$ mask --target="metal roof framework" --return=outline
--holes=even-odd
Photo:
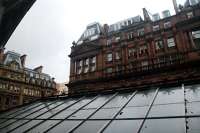
[[[4,113],[0,115],[0,132],[19,133],[25,132],[36,133],[40,133],[44,132],[53,133],[57,132],[62,133],[71,132],[80,133],[103,133],[101,132],[110,133],[119,133],[123,132],[130,133],[153,133],[157,132],[168,133],[198,133],[200,130],[199,122],[200,124],[200,85],[194,85],[186,86],[182,85],[182,86],[167,88],[151,88],[144,90],[138,90],[124,93],[118,92],[110,94],[101,94],[94,96],[85,96],[73,98],[59,99],[42,101],[38,101],[33,103]]]

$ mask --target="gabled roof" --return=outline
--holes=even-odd
[[[182,86],[167,88],[150,88],[146,90],[123,92],[117,92],[113,93],[79,97],[68,97],[61,99],[42,101],[40,101],[0,114],[0,133],[9,132],[19,133],[28,132],[40,133],[44,132],[55,133],[55,132],[62,133],[70,132],[81,133],[94,133],[98,132],[113,133],[169,133],[196,133],[200,131],[199,122],[200,124],[200,85],[196,85],[186,86],[182,85]]]

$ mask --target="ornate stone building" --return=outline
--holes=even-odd
[[[144,19],[140,16],[138,16],[121,21],[111,25],[106,24],[102,26],[98,23],[93,23],[87,26],[85,31],[77,42],[73,42],[73,46],[71,48],[71,54],[68,56],[71,58],[70,81],[68,85],[69,89],[69,93],[100,91],[110,90],[122,88],[140,88],[165,84],[174,84],[182,82],[194,82],[199,81],[200,77],[199,69],[200,55],[200,4],[196,0],[196,3],[188,4],[186,2],[185,6],[177,8],[175,4],[176,15],[170,15],[170,11],[166,10],[162,12],[162,18],[157,14],[149,15],[146,9],[143,9]]]
[[[4,110],[25,103],[29,103],[27,102],[32,101],[40,98],[54,95],[56,92],[56,84],[53,78],[51,78],[48,74],[42,73],[42,66],[38,67],[34,69],[30,69],[25,67],[25,63],[26,55],[21,55],[17,53],[9,51],[5,53],[4,54],[4,49],[1,49],[0,52],[0,110]]]

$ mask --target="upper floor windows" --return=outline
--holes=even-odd
[[[139,54],[141,56],[142,56],[146,54],[147,54],[147,45],[142,45],[144,46],[140,46],[139,51],[140,49]]]
[[[74,69],[75,67],[74,71],[76,74],[87,73],[90,71],[93,72],[96,70],[96,56],[90,58],[88,58],[81,60],[73,62],[76,63],[74,65]]]
[[[107,55],[107,59],[105,59],[109,62],[111,62],[113,60],[112,53],[108,53]]]
[[[137,52],[135,48],[129,48],[128,51],[128,56],[131,57],[132,56],[137,57]]]
[[[155,46],[156,50],[159,50],[164,48],[163,41],[161,40],[156,40],[155,42]]]
[[[153,31],[157,31],[161,29],[160,28],[159,25],[155,25],[154,27],[153,25]]]
[[[143,36],[145,33],[144,28],[139,29],[137,30],[138,36]]]
[[[192,34],[193,40],[197,48],[200,48],[200,30],[196,30],[198,31],[192,31]]]
[[[128,39],[133,39],[134,38],[134,34],[135,33],[131,32],[127,34],[127,39],[130,40]]]
[[[89,70],[89,58],[87,58],[86,60],[85,58],[84,65],[84,73],[87,73]]]
[[[79,60],[81,61],[78,61],[77,66],[77,74],[81,74],[83,66],[83,60]]]
[[[170,21],[169,21],[164,23],[164,27],[165,29],[173,27],[172,26]]]
[[[118,60],[121,58],[120,52],[118,51],[116,52],[115,53],[115,59]]]
[[[167,44],[168,48],[175,47],[176,43],[175,45],[175,41],[173,37],[171,37],[167,39]]]
[[[194,16],[193,13],[194,12],[189,12],[186,14],[188,19],[192,18]]]
[[[113,71],[112,67],[110,67],[106,69],[106,73],[112,73]]]

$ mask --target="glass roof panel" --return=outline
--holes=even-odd
[[[103,126],[107,121],[87,121],[85,122],[78,128],[73,132],[75,133],[97,133]]]
[[[193,102],[191,103],[187,103],[186,107],[187,105],[187,114],[190,115],[200,115],[200,102]]]
[[[1,133],[5,133],[8,132],[8,131],[13,129],[24,123],[28,121],[29,120],[19,120],[15,122],[15,123],[8,126],[2,129],[0,129],[0,131]]]
[[[129,107],[125,108],[118,114],[117,118],[144,118],[147,112],[149,107],[147,106],[143,107]]]
[[[110,102],[106,104],[103,108],[109,108],[120,107],[124,105],[128,100],[132,94],[133,93],[127,93],[123,94],[120,94],[118,95],[110,101],[108,101]]]
[[[33,108],[29,110],[27,110],[27,111],[20,114],[14,117],[17,118],[22,118],[26,116],[31,114],[32,113],[33,113],[38,110],[49,106],[49,105],[53,103],[51,102],[47,102],[49,103],[43,103],[42,105],[35,108]]]
[[[140,133],[184,133],[185,131],[185,120],[184,118],[180,118],[178,119],[150,119],[146,120],[142,128]]]
[[[13,133],[21,133],[27,130],[37,124],[43,120],[33,120],[23,125],[12,131],[10,132]]]
[[[145,90],[137,93],[134,97],[129,103],[127,106],[148,106],[152,100],[153,97],[155,93],[155,88],[154,90],[150,89],[151,90]]]
[[[76,101],[74,100],[70,100],[72,101],[68,100],[66,101],[65,102],[65,103],[60,105],[60,106],[57,107],[53,109],[38,117],[38,119],[46,119],[54,115],[60,111],[66,108],[70,105],[74,103]]]
[[[199,133],[200,129],[200,125],[199,127],[200,123],[200,118],[199,117],[197,118],[191,118],[187,119],[188,123],[188,124],[187,127],[188,125],[187,133]]]
[[[149,113],[148,117],[157,117],[172,116],[184,116],[185,114],[185,108],[184,104],[168,104],[164,105],[156,105],[152,106],[152,107]]]
[[[72,114],[75,110],[67,110],[67,109],[63,111],[51,118],[52,119],[63,119]]]
[[[114,95],[105,95],[100,97],[99,97],[95,100],[85,107],[84,108],[84,109],[93,108],[97,108],[102,105],[112,96]]]
[[[174,103],[178,103],[182,102],[183,104],[184,100],[184,93],[182,88],[180,87],[178,88],[168,88],[160,89],[156,98],[154,104],[161,104]]]
[[[137,133],[138,130],[140,126],[142,121],[140,120],[115,120],[105,129],[104,133]]]
[[[70,117],[68,118],[71,119],[85,119],[96,110],[94,109],[89,109],[87,110],[80,110],[76,113],[74,114]]]
[[[186,93],[186,98],[188,102],[199,101],[200,101],[200,85],[194,85],[192,86],[187,86],[185,87]]]
[[[85,105],[91,101],[94,97],[90,97],[86,98],[80,101],[68,109],[71,110],[76,110],[80,108],[80,107]]]
[[[109,119],[113,118],[114,115],[118,112],[120,108],[113,108],[109,109],[101,109],[94,114],[91,118],[92,119]]]
[[[25,111],[26,110],[31,109],[29,108],[33,108],[40,105],[41,104],[43,103],[39,102],[36,102],[34,103],[33,103],[29,105],[27,105],[23,107],[14,109],[7,112],[5,112],[1,114],[0,113],[0,118],[8,117],[10,115],[15,115]]]
[[[76,120],[70,121],[71,120],[68,120],[64,121],[49,131],[47,132],[50,133],[57,133],[55,132],[60,133],[66,133],[71,129],[80,123],[82,121],[76,121],[78,120],[74,121]]]
[[[60,121],[56,120],[48,120],[44,122],[38,126],[36,126],[36,127],[29,131],[27,132],[30,133],[42,133],[53,126]]]

